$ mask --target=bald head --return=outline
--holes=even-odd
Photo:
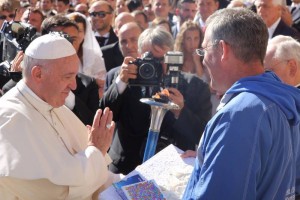
[[[117,36],[118,34],[118,33],[121,27],[125,24],[130,22],[134,22],[135,21],[134,17],[129,13],[127,12],[123,12],[119,14],[115,19],[115,32]]]
[[[138,39],[140,35],[142,32],[142,28],[135,22],[129,22],[131,23],[127,23],[122,26],[119,31],[119,44],[121,52],[124,57],[130,56],[134,58],[139,57],[138,48]]]

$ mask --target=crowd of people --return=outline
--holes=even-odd
[[[233,1],[219,0],[5,0],[0,0],[0,25],[2,29],[0,45],[0,94],[0,181],[0,197],[11,199],[97,199],[98,194],[113,182],[119,180],[142,163],[151,119],[151,107],[141,102],[140,98],[149,98],[166,88],[169,93],[168,99],[178,105],[178,109],[171,109],[165,115],[160,128],[156,152],[172,144],[185,151],[182,157],[196,156],[194,168],[182,199],[300,199],[300,92],[300,34],[299,30],[300,0],[284,2],[280,0]],[[164,62],[164,56],[171,51],[182,52],[183,57],[176,87],[158,78],[158,84],[148,83],[131,84],[140,76],[138,59],[150,58],[152,63],[158,63],[156,71],[158,77],[168,77],[170,73],[169,65]],[[36,32],[25,49],[20,49],[4,31],[3,26],[11,27],[17,34],[11,36],[16,38],[30,27],[34,27]],[[22,30],[14,28],[14,23],[20,23]],[[12,78],[15,73],[20,74],[20,78]]]

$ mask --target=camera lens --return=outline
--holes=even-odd
[[[139,68],[139,75],[144,79],[150,79],[154,77],[155,73],[155,69],[153,65],[149,63],[146,63],[142,64]]]

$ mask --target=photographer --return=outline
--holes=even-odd
[[[114,162],[110,166],[110,170],[114,172],[120,172],[127,174],[142,162],[147,135],[150,124],[150,106],[139,101],[141,98],[150,97],[160,88],[144,86],[132,86],[129,81],[137,78],[138,67],[133,63],[136,59],[132,57],[125,57],[124,61],[119,71],[114,74],[116,78],[108,88],[100,102],[100,107],[110,107],[114,114],[114,121],[116,121],[116,132],[109,153]],[[191,149],[195,150],[195,145],[198,144],[202,133],[207,122],[211,116],[211,110],[210,93],[208,85],[193,74],[180,73],[182,74],[178,88],[168,88],[170,95],[170,100],[179,105],[180,110],[172,110],[167,112],[162,123],[159,142],[157,150],[171,143],[184,150]],[[144,31],[140,36],[138,42],[139,53],[143,54],[149,51],[153,56],[155,60],[161,60],[167,52],[172,50],[174,42],[171,34],[160,28],[151,28]],[[163,74],[167,73],[167,66],[161,62]],[[147,92],[152,90],[152,94]]]

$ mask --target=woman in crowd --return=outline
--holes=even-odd
[[[202,79],[207,80],[204,74],[204,70],[199,56],[196,54],[195,50],[201,47],[201,45],[203,38],[203,34],[200,27],[199,28],[198,24],[190,20],[184,22],[180,28],[180,31],[177,36],[175,41],[174,50],[183,52],[184,57],[184,61],[182,69],[182,71],[196,74]]]
[[[99,96],[101,99],[103,92],[103,88],[106,72],[104,60],[102,57],[102,52],[97,42],[91,27],[91,25],[83,14],[75,12],[66,16],[71,20],[76,22],[79,28],[79,36],[78,40],[74,45],[81,62],[79,72],[92,77],[95,78],[99,87]]]

